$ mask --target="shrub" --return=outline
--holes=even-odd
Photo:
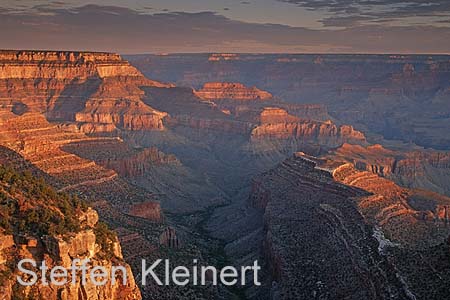
[[[63,235],[70,232],[78,232],[81,228],[80,223],[77,216],[79,211],[87,209],[87,204],[77,196],[72,196],[65,193],[58,193],[41,178],[36,178],[31,172],[27,171],[20,173],[11,168],[2,165],[0,168],[0,186],[9,191],[11,198],[8,197],[6,193],[0,190],[0,215],[1,219],[0,226],[9,230],[15,228],[22,233],[27,233],[40,235],[51,234],[57,235],[59,234]],[[31,208],[24,212],[19,211],[18,199],[25,198]],[[20,194],[20,198],[16,195]]]
[[[99,222],[95,228],[94,230],[96,237],[96,243],[99,244],[107,258],[111,258],[114,256],[113,252],[113,243],[117,238],[114,232],[110,230],[106,224],[102,222]]]

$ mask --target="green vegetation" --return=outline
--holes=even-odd
[[[81,212],[86,211],[88,207],[86,203],[78,197],[56,191],[41,178],[35,177],[30,171],[18,172],[11,167],[0,165],[0,228],[2,228],[9,234],[27,234],[38,237],[45,235],[50,235],[54,236],[61,235],[68,237],[72,233],[80,232],[81,226],[78,216]],[[108,258],[112,258],[114,255],[113,242],[117,240],[115,233],[108,228],[106,224],[100,222],[94,229],[96,235],[97,243],[101,246],[103,254]]]
[[[109,230],[107,225],[103,222],[99,222],[94,231],[96,236],[96,243],[100,245],[105,255],[105,258],[109,259],[113,257],[114,256],[113,241],[116,241],[117,239],[116,235],[113,231]]]
[[[60,193],[56,191],[41,178],[34,177],[31,172],[27,171],[20,173],[11,168],[2,165],[0,168],[0,227],[4,229],[8,232],[15,232],[40,236],[48,234],[53,235],[65,234],[71,232],[78,232],[80,229],[80,223],[77,216],[80,212],[87,210],[87,205],[76,196],[71,196],[65,193]]]

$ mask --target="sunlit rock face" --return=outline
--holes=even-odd
[[[0,51],[0,104],[3,110],[8,110],[20,115],[26,112],[38,112],[45,113],[48,119],[62,121],[76,121],[82,130],[90,133],[97,132],[110,132],[116,129],[137,130],[159,130],[163,129],[162,119],[167,115],[154,109],[142,103],[141,99],[144,93],[138,86],[151,86],[166,87],[170,86],[146,78],[135,68],[116,54],[104,53],[43,51]]]
[[[363,133],[356,130],[351,125],[345,125],[339,126],[330,121],[322,122],[301,119],[289,114],[286,110],[272,107],[263,109],[260,115],[260,124],[253,129],[251,135],[253,140],[263,139],[267,138],[272,139],[295,139],[308,141],[315,141],[325,145],[332,146],[340,145],[346,142],[365,143],[365,137]]]
[[[35,186],[38,179],[30,175],[22,175],[18,172],[15,176],[21,176],[21,184],[14,189],[10,189],[10,182],[3,176],[0,180],[0,191],[11,203],[15,203],[17,207],[8,211],[1,210],[1,217],[11,220],[11,224],[16,224],[19,218],[24,225],[22,229],[17,229],[16,225],[10,226],[3,223],[0,228],[0,270],[2,274],[0,285],[1,299],[9,300],[14,299],[55,299],[78,300],[86,299],[109,300],[139,300],[143,298],[135,281],[130,267],[123,259],[121,247],[117,238],[106,228],[100,229],[98,222],[99,218],[97,213],[94,209],[87,207],[76,207],[61,194],[53,193],[52,199],[45,199],[35,191],[22,187],[27,186]],[[60,286],[44,283],[42,279],[42,273],[33,268],[37,275],[37,282],[30,286],[24,286],[19,283],[17,277],[26,278],[17,268],[17,263],[22,259],[30,259],[40,265],[43,261],[49,270],[56,266],[67,268],[71,266],[73,260],[89,259],[87,266],[87,274],[92,271],[95,266],[102,267],[105,272],[109,273],[109,283],[105,285],[97,285],[89,275],[84,278],[80,273],[76,273],[74,279],[69,271],[67,279],[70,283]],[[49,226],[48,228],[58,228],[57,231],[49,230],[44,233],[33,230],[33,222]],[[24,169],[30,174],[41,173],[28,164],[14,164],[15,168]],[[4,163],[6,159],[11,164],[10,152],[0,146],[0,162]],[[126,271],[126,279],[124,273],[116,274],[116,279],[113,283],[111,277],[113,267],[123,267]],[[39,212],[43,211],[56,213],[52,218],[42,217]],[[52,188],[42,180],[38,182],[42,188],[49,192]],[[31,213],[35,213],[33,218],[23,216]],[[60,205],[65,202],[63,210]]]
[[[211,100],[226,99],[251,100],[264,100],[271,99],[273,96],[269,92],[263,91],[255,87],[247,87],[240,83],[216,82],[204,83],[203,88],[195,92],[196,95],[203,99]]]
[[[427,149],[419,149],[408,151],[390,150],[378,144],[365,147],[360,145],[346,144],[330,152],[329,156],[352,163],[358,170],[374,173],[382,177],[390,179],[403,186],[433,191],[441,194],[450,195],[450,190],[447,183],[450,176],[450,155],[446,152],[435,151]]]

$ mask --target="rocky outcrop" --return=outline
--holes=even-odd
[[[141,102],[143,91],[138,88],[144,86],[171,87],[146,78],[135,68],[116,54],[106,53],[72,52],[42,51],[0,51],[0,103],[3,108],[18,114],[22,114],[26,112],[36,112],[45,113],[48,119],[62,121],[75,121],[80,123],[82,128],[87,132],[111,131],[111,125],[127,130],[162,130],[162,120],[167,114],[155,110]]]
[[[36,179],[33,174],[34,170],[26,170],[30,173],[19,173],[13,169],[2,168],[2,175],[0,179],[0,192],[7,197],[8,201],[13,204],[14,208],[0,211],[2,220],[9,220],[0,224],[0,291],[4,300],[18,299],[64,299],[71,300],[94,299],[141,300],[141,294],[135,282],[130,266],[124,262],[119,242],[109,229],[98,223],[98,216],[96,211],[90,208],[81,207],[79,200],[56,192],[42,180]],[[82,274],[77,272],[72,284],[72,273],[68,272],[68,283],[63,285],[46,284],[42,282],[41,273],[34,269],[38,275],[36,284],[26,287],[19,284],[16,277],[27,278],[17,268],[16,263],[21,259],[32,259],[39,264],[44,261],[49,270],[57,265],[68,269],[74,259],[89,259],[86,275],[90,273],[95,267],[103,267],[110,275],[108,276],[109,284],[103,285],[96,285],[89,276],[85,276],[85,284],[81,279]],[[126,279],[122,272],[116,274],[114,283],[111,277],[113,267],[121,266],[126,269]],[[20,179],[20,183],[11,183],[5,174],[12,174]],[[5,230],[10,231],[6,235]]]
[[[87,210],[80,214],[78,219],[81,225],[84,226],[93,228],[98,223],[99,219],[98,213],[96,211],[89,207]]]
[[[299,157],[286,160],[275,168],[257,177],[249,201],[264,211],[264,231],[263,254],[269,266],[271,287],[269,299],[308,299],[312,298],[335,299],[341,298],[358,299],[365,297],[372,299],[406,299],[392,267],[377,251],[377,241],[372,236],[372,230],[366,226],[364,219],[353,205],[352,197],[364,196],[364,191],[341,185],[333,181],[330,173],[316,168],[316,163]]]
[[[254,178],[249,203],[264,212],[264,231],[263,254],[270,267],[271,286],[271,299],[305,299],[314,297],[335,299],[348,296],[351,300],[365,297],[376,299],[410,299],[411,295],[418,298],[429,294],[429,289],[424,289],[420,282],[427,279],[430,273],[448,278],[446,271],[435,269],[441,263],[431,259],[448,235],[447,221],[449,198],[440,195],[405,189],[386,179],[367,171],[359,171],[350,163],[335,161],[330,158],[317,158],[300,153],[275,168]],[[433,287],[440,291],[432,299],[439,299],[448,295],[443,282]],[[411,266],[410,261],[413,257],[417,264],[426,265],[433,270],[429,272]],[[368,287],[354,289],[355,286]],[[409,250],[403,251],[403,246]]]
[[[0,68],[1,72],[0,79],[35,79],[39,78],[43,79],[47,78],[60,79],[88,78],[96,75],[101,78],[119,76],[133,76],[137,77],[142,76],[138,70],[122,59],[118,54],[95,52],[74,52],[52,51],[26,51],[2,50],[0,53]]]
[[[162,214],[161,207],[159,203],[151,202],[145,202],[141,203],[135,204],[130,207],[129,214],[133,216],[150,220],[156,222],[162,222]]]
[[[168,155],[164,153],[153,147],[153,148],[144,149],[131,156],[120,159],[110,159],[99,161],[99,164],[103,165],[108,168],[115,170],[118,174],[124,177],[134,177],[143,176],[147,172],[153,167],[160,165],[181,165],[177,158],[173,155]]]
[[[181,243],[174,228],[170,227],[163,231],[163,232],[160,236],[159,240],[160,244],[173,249],[177,249],[181,247]]]
[[[301,120],[299,118],[289,114],[286,110],[280,108],[274,107],[265,107],[260,114],[260,119],[259,120],[261,124],[267,124],[288,123],[293,123]]]
[[[303,120],[288,114],[285,110],[274,108],[265,108],[261,114],[261,124],[253,129],[251,135],[252,140],[265,139],[295,139],[307,141],[316,141],[321,144],[331,146],[337,146],[347,142],[360,143],[366,143],[365,137],[363,133],[356,130],[351,125],[346,125],[338,126],[330,121],[324,122],[320,122],[309,120]]]
[[[19,153],[41,170],[54,178],[59,189],[66,192],[75,191],[101,198],[106,199],[121,211],[126,211],[133,201],[123,203],[123,199],[133,199],[137,202],[147,201],[154,198],[146,193],[136,193],[136,187],[130,185],[119,176],[118,171],[123,175],[137,175],[160,163],[169,163],[173,160],[173,156],[167,156],[155,149],[149,149],[141,151],[131,150],[117,138],[99,137],[89,137],[70,126],[61,126],[49,123],[41,113],[26,113],[20,116],[9,113],[0,118],[0,144],[5,146]],[[161,220],[160,210],[156,209],[153,213],[157,222]],[[118,168],[116,172],[112,167]]]
[[[77,155],[83,158],[94,161],[105,168],[113,170],[122,177],[127,178],[134,178],[142,176],[148,172],[153,168],[160,166],[168,165],[177,166],[181,165],[180,161],[173,155],[164,153],[160,151],[155,147],[145,148],[135,148],[131,147],[120,138],[100,138],[96,139],[92,139],[85,141],[69,143],[63,146],[64,150]]]
[[[116,127],[131,131],[140,130],[162,130],[163,126],[162,119],[167,116],[167,113],[161,112],[154,109],[143,103],[141,99],[144,95],[143,91],[139,89],[139,85],[145,85],[145,80],[142,76],[139,80],[121,78],[106,79],[102,81],[96,92],[91,95],[86,102],[84,109],[75,113],[75,121],[84,124],[104,125],[113,123]]]
[[[330,153],[330,157],[332,157],[351,162],[357,169],[371,172],[394,181],[401,185],[411,188],[417,188],[430,190],[442,194],[450,195],[450,191],[446,183],[450,177],[450,157],[449,153],[430,150],[420,150],[408,151],[390,150],[385,148],[380,145],[374,145],[365,147],[358,145],[345,144]]]
[[[357,187],[371,193],[371,196],[364,197],[358,202],[360,211],[377,225],[381,227],[394,240],[403,244],[413,245],[419,247],[431,246],[440,243],[446,234],[446,230],[440,233],[439,222],[447,223],[446,208],[450,203],[450,198],[434,193],[421,190],[408,189],[397,185],[393,182],[367,171],[359,171],[350,164],[346,164],[337,168],[332,172],[335,179],[347,185]],[[426,221],[440,221],[435,223],[429,223]]]
[[[202,89],[194,92],[199,97],[206,100],[235,99],[233,100],[267,100],[273,97],[270,93],[260,90],[254,86],[250,88],[240,83],[216,82],[212,82],[208,83],[205,83]]]
[[[102,266],[110,275],[113,265],[116,267],[121,265],[125,268],[127,273],[126,284],[122,282],[123,275],[119,273],[114,284],[110,284],[103,286],[96,286],[88,276],[85,284],[82,284],[80,278],[75,279],[76,284],[69,284],[58,287],[46,285],[39,283],[38,284],[26,289],[10,280],[3,282],[0,287],[3,296],[6,300],[19,298],[24,299],[27,297],[35,297],[49,299],[61,299],[74,300],[89,299],[110,300],[114,299],[129,300],[140,300],[141,296],[140,292],[134,280],[130,266],[121,261],[121,254],[119,247],[115,254],[119,255],[113,262],[103,259],[96,254],[94,248],[98,250],[98,246],[95,242],[96,236],[90,231],[79,233],[67,242],[54,238],[45,240],[45,248],[21,246],[20,250],[15,250],[23,258],[29,258],[38,261],[43,254],[47,267],[51,268],[55,265],[66,267],[70,267],[72,259],[90,258],[90,263],[87,272],[89,273],[94,266]],[[11,247],[17,247],[21,245],[15,244]],[[11,251],[11,248],[7,249],[4,251]],[[54,254],[53,251],[60,251]],[[41,282],[39,277],[37,282]]]

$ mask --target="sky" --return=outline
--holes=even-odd
[[[202,52],[267,53],[401,53],[448,54],[450,50],[450,0],[421,1],[423,0],[224,0],[72,0],[67,1],[13,0],[1,0],[0,5],[0,49],[38,49],[104,51],[126,54],[149,53],[193,53]]]

